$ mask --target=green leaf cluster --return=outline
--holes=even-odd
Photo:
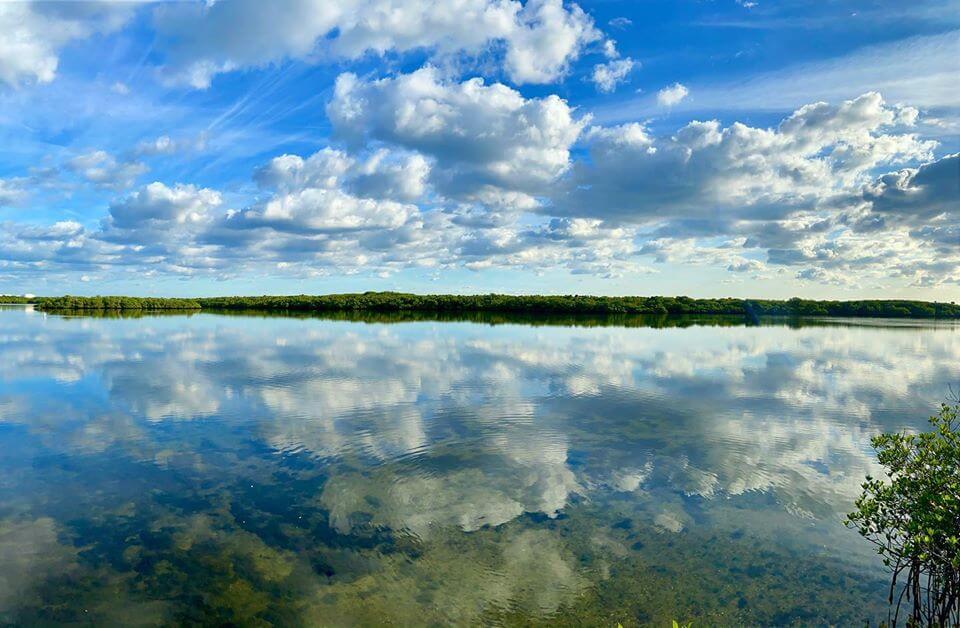
[[[896,601],[898,614],[903,601],[909,601],[911,624],[954,625],[960,623],[960,422],[958,416],[960,405],[943,404],[938,414],[930,419],[932,429],[926,432],[882,434],[871,439],[879,462],[885,469],[886,477],[881,479],[868,477],[862,486],[863,492],[846,522],[875,545],[884,563],[892,572],[890,602]]]
[[[344,311],[465,313],[486,312],[541,315],[622,314],[671,315],[792,316],[960,318],[960,306],[955,304],[897,300],[839,301],[816,301],[793,299],[785,301],[732,299],[695,299],[690,297],[636,296],[614,297],[583,295],[516,295],[494,294],[462,295],[423,295],[394,292],[365,292],[321,295],[247,296],[212,297],[191,299],[175,298],[109,296],[82,297],[70,296],[36,298],[34,302],[43,310],[234,310],[338,312]]]

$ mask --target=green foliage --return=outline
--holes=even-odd
[[[421,295],[392,292],[367,292],[348,294],[229,297],[213,297],[193,299],[108,296],[84,297],[69,296],[40,298],[35,301],[44,310],[239,310],[321,312],[430,312],[448,314],[483,312],[540,315],[577,315],[586,314],[605,315],[634,314],[660,316],[675,315],[794,316],[960,318],[960,306],[954,304],[883,300],[861,301],[813,301],[797,299],[786,301],[723,299],[695,299],[683,296],[677,297],[611,297],[580,295],[539,295],[521,296],[497,294],[473,295]]]
[[[192,299],[177,299],[171,298],[108,296],[80,297],[66,295],[59,297],[41,297],[35,301],[41,310],[90,310],[99,311],[122,310],[196,310],[200,309],[199,301]]]
[[[756,300],[749,301],[758,315],[775,316],[826,316],[851,317],[912,318],[960,318],[960,305],[953,303],[944,303],[902,300],[819,301],[793,298],[786,301]]]
[[[728,314],[743,315],[742,301],[734,299],[693,299],[685,297],[606,297],[576,295],[554,296],[519,296],[495,294],[479,295],[422,295],[388,292],[367,292],[354,294],[207,298],[199,300],[203,308],[230,309],[242,308],[249,309],[336,311],[419,311],[446,312],[496,312],[570,314],[668,314]]]
[[[916,434],[883,434],[872,439],[880,463],[886,468],[887,479],[867,478],[854,512],[848,516],[848,523],[874,544],[884,563],[892,572],[890,603],[896,598],[895,624],[902,603],[907,600],[910,610],[910,623],[941,626],[960,624],[960,423],[958,417],[960,406],[943,404],[938,415],[931,418],[932,431]]]

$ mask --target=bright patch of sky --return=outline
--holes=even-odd
[[[959,299],[960,295],[960,2],[953,0],[823,2],[466,0],[438,3],[421,0],[221,0],[217,2],[0,2],[0,237],[0,293],[242,294],[393,289],[426,292],[658,294],[708,296]]]

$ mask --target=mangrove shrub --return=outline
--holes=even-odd
[[[848,516],[848,523],[874,544],[891,574],[889,601],[892,607],[892,622],[895,626],[903,609],[908,612],[907,625],[943,626],[960,624],[960,431],[958,423],[959,404],[943,404],[938,414],[930,419],[932,430],[916,434],[899,433],[883,434],[872,439],[880,463],[885,469],[886,479],[867,478],[855,511]]]

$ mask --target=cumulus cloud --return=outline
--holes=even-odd
[[[945,218],[949,213],[954,220],[960,217],[960,153],[945,156],[938,160],[913,168],[909,168],[884,175],[864,188],[863,197],[870,205],[871,210],[885,216],[918,224]]]
[[[853,282],[850,277],[842,273],[817,267],[810,267],[797,271],[795,275],[797,279],[823,284],[848,285]]]
[[[287,270],[332,267],[343,273],[358,270],[463,266],[474,270],[497,267],[566,267],[570,272],[610,275],[644,271],[631,257],[634,250],[632,231],[606,226],[601,220],[562,219],[521,224],[514,213],[499,214],[474,204],[448,206],[428,182],[429,166],[421,155],[381,149],[366,155],[355,156],[328,147],[304,159],[292,154],[273,159],[255,173],[256,180],[269,195],[262,201],[238,212],[230,212],[200,237],[203,242],[234,248],[242,242],[247,255],[278,260]]]
[[[140,269],[146,273],[211,274],[225,277],[247,272],[309,276],[331,272],[388,274],[404,268],[522,268],[537,272],[544,268],[562,268],[571,273],[613,276],[650,271],[635,260],[634,230],[608,225],[599,219],[524,217],[512,201],[508,210],[499,210],[474,202],[451,202],[434,188],[431,175],[434,158],[404,149],[379,148],[371,152],[350,153],[327,147],[309,156],[281,155],[267,162],[253,174],[261,192],[256,200],[238,209],[225,208],[220,192],[185,184],[151,183],[112,203],[98,230],[86,230],[74,222],[43,230],[19,224],[5,224],[0,251],[25,274],[56,270]]]
[[[459,198],[488,200],[501,192],[516,192],[528,195],[539,193],[570,167],[570,150],[587,121],[577,117],[566,102],[556,96],[526,99],[518,92],[502,84],[487,85],[480,77],[459,83],[443,80],[436,68],[426,67],[410,74],[367,82],[350,73],[338,77],[333,98],[326,110],[337,132],[351,142],[375,141],[386,142],[427,155],[435,160],[433,179],[445,194]]]
[[[429,161],[422,155],[415,153],[398,154],[386,149],[380,149],[359,164],[352,185],[357,194],[366,197],[389,199],[412,202],[424,197],[427,191],[428,179],[431,169]]]
[[[600,34],[593,26],[592,20],[576,4],[565,8],[560,0],[535,0],[526,2],[520,14],[521,20],[508,40],[505,64],[509,76],[518,83],[549,83],[564,75],[570,62],[578,57],[583,45],[599,39]]]
[[[806,223],[795,219],[776,223],[762,229],[755,229],[745,242],[746,246],[767,246],[770,262],[800,269],[795,271],[797,279],[841,286],[856,286],[868,277],[876,279],[907,278],[915,286],[930,286],[956,281],[960,274],[960,238],[955,226],[960,213],[957,155],[948,155],[915,167],[887,173],[865,183],[860,190],[836,197],[833,202],[846,210]]]
[[[87,254],[104,263],[146,267],[151,272],[190,273],[194,269],[218,267],[221,263],[210,257],[214,249],[197,241],[197,237],[218,216],[213,213],[222,203],[220,192],[191,185],[177,184],[171,187],[159,182],[154,182],[111,204],[108,215],[102,222],[100,231],[85,235],[81,243]]]
[[[119,161],[112,155],[102,150],[92,152],[79,155],[70,159],[66,163],[67,168],[75,173],[85,180],[100,187],[115,189],[121,189],[131,187],[137,178],[148,170],[145,164],[135,161]]]
[[[801,107],[773,128],[755,128],[738,122],[725,127],[716,121],[693,121],[666,137],[653,135],[640,123],[588,128],[582,135],[590,160],[578,161],[537,211],[553,216],[592,217],[625,227],[635,225],[644,229],[639,252],[660,262],[715,265],[731,272],[748,271],[765,274],[785,265],[797,279],[855,288],[851,277],[906,278],[918,285],[930,285],[938,277],[947,282],[960,273],[960,252],[952,241],[958,182],[956,155],[931,162],[937,144],[914,133],[919,114],[913,107],[887,104],[877,93],[870,93],[838,104],[816,103]],[[744,262],[744,255],[754,259],[758,249],[767,253],[767,261]],[[921,165],[876,175],[891,167],[917,163]]]
[[[160,182],[154,182],[110,207],[110,216],[111,224],[119,228],[133,228],[152,223],[174,223],[199,222],[208,218],[210,210],[222,204],[220,193],[207,189],[199,189],[191,185],[177,185],[171,188]]]
[[[606,93],[613,92],[617,85],[625,81],[627,76],[636,65],[632,59],[628,58],[615,59],[603,64],[598,64],[594,66],[591,78],[599,91]]]
[[[608,278],[657,272],[647,261],[708,266],[761,279],[774,276],[851,287],[858,281],[894,278],[926,286],[960,277],[960,256],[955,245],[956,154],[932,161],[935,143],[916,134],[919,112],[912,107],[888,104],[874,92],[837,104],[804,105],[771,128],[695,120],[666,135],[654,134],[641,123],[594,127],[559,97],[527,98],[511,87],[478,79],[454,82],[429,66],[415,72],[382,79],[362,79],[348,72],[338,78],[328,109],[337,143],[307,155],[282,154],[261,165],[235,207],[226,207],[220,192],[191,185],[155,182],[113,202],[99,229],[57,227],[43,234],[33,226],[8,223],[0,243],[9,271],[38,274],[43,267],[91,272],[121,266],[153,273],[232,275],[256,273],[309,277],[331,273],[387,275],[405,269],[434,272],[449,268],[551,270]],[[97,185],[120,187],[133,181],[137,162],[122,162],[99,150],[71,160],[68,167]],[[143,147],[163,153],[178,141],[161,136]]]
[[[777,128],[754,128],[738,122],[723,128],[718,121],[692,121],[668,138],[654,138],[640,123],[593,128],[585,135],[591,158],[590,164],[577,164],[568,197],[556,205],[568,212],[589,212],[626,222],[644,222],[658,216],[739,219],[781,219],[799,210],[816,208],[818,203],[854,189],[865,181],[874,167],[901,161],[930,159],[935,142],[922,140],[912,133],[887,133],[911,115],[901,107],[886,105],[879,94],[871,93],[835,106],[822,103],[802,107],[781,122]]]
[[[677,104],[683,100],[688,96],[689,92],[688,88],[678,82],[672,85],[664,88],[657,92],[657,101],[659,105],[669,107]]]
[[[269,227],[275,230],[299,233],[317,233],[376,229],[394,229],[403,225],[417,210],[415,206],[352,196],[336,189],[310,188],[274,197],[264,203],[229,216],[224,224],[231,228],[246,228]]]
[[[0,7],[0,30],[4,35],[0,42],[0,81],[16,87],[26,82],[50,83],[55,77],[58,65],[60,49],[72,40],[81,39],[96,33],[106,33],[120,28],[132,14],[133,8],[126,3],[102,2],[69,2],[65,3],[25,2],[1,2]]]
[[[0,207],[12,205],[20,201],[26,196],[26,192],[23,179],[18,178],[14,179],[0,179]]]
[[[341,151],[327,147],[304,159],[296,155],[283,155],[273,159],[255,173],[255,178],[262,187],[288,191],[309,188],[333,189],[343,185],[363,197],[413,202],[425,196],[431,167],[429,161],[421,154],[381,148],[360,159]]]
[[[309,187],[334,188],[340,185],[345,175],[354,164],[354,159],[342,151],[327,147],[318,151],[306,159],[299,156],[286,154],[274,158],[255,172],[254,177],[258,184],[265,188],[275,188],[285,192]]]
[[[758,260],[752,259],[745,259],[741,258],[731,262],[727,267],[727,270],[731,272],[758,272],[765,269],[765,265]]]
[[[19,231],[19,237],[28,240],[69,240],[83,234],[84,230],[81,224],[75,221],[69,220],[64,221],[59,221],[48,226],[40,226],[26,227]]]
[[[176,4],[158,8],[154,21],[169,59],[168,77],[198,88],[207,88],[215,75],[246,67],[258,67],[286,59],[357,58],[368,53],[381,54],[425,49],[441,56],[463,53],[474,57],[502,47],[503,68],[515,83],[551,83],[566,74],[569,63],[578,57],[585,45],[601,37],[591,18],[575,4],[565,4],[560,0],[460,0],[438,3],[415,0],[341,0],[333,3],[316,0],[289,0],[281,11],[253,0],[242,0],[228,3]]]

